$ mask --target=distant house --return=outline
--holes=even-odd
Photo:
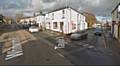
[[[45,29],[45,16],[43,15],[37,15],[36,18],[36,22],[39,26],[40,27],[44,27]]]
[[[46,14],[45,17],[45,21],[46,29],[48,29],[59,32],[64,32],[62,33],[67,34],[77,31],[79,31],[87,29],[87,22],[85,21],[86,17],[83,15],[79,13],[79,12],[72,8],[71,7],[67,8],[66,7],[64,8],[58,9]]]
[[[0,24],[4,23],[4,17],[1,13],[0,16]]]
[[[12,17],[8,16],[6,16],[4,17],[5,21],[4,19],[5,23],[6,24],[12,24]]]
[[[19,23],[24,24],[29,24],[36,23],[36,17],[32,16],[33,17],[25,17],[21,18]]]
[[[118,39],[119,39],[120,42],[120,2],[114,9],[112,12],[112,19],[111,32],[114,37]]]

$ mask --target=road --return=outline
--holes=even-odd
[[[117,57],[113,52],[112,54],[112,50],[107,48],[105,48],[105,40],[103,35],[101,36],[96,36],[93,34],[93,30],[89,30],[88,33],[89,33],[88,38],[89,39],[77,41],[72,41],[65,45],[67,46],[63,49],[57,49],[56,51],[58,52],[64,57],[72,62],[73,64],[78,65],[119,65],[120,63],[120,57]],[[34,36],[38,38],[41,37],[46,41],[48,41],[46,42],[53,44],[50,46],[54,47],[55,45],[55,39],[54,41],[55,36],[51,36],[48,34],[43,33],[45,32],[40,32],[38,33],[33,33]],[[92,46],[92,48],[87,48],[91,46]]]
[[[17,64],[22,65],[27,64],[34,65],[38,64],[36,65],[71,65],[73,64],[77,66],[78,65],[120,65],[120,57],[118,54],[116,57],[115,50],[113,53],[113,50],[109,48],[105,48],[106,43],[104,35],[100,36],[96,36],[93,34],[93,30],[88,30],[88,38],[84,40],[75,41],[71,41],[71,39],[65,46],[65,48],[61,49],[56,49],[55,51],[54,46],[56,45],[56,41],[55,38],[59,35],[53,34],[52,36],[51,32],[45,32],[31,33],[33,36],[37,38],[37,39],[38,40],[29,42],[24,45],[23,44],[24,55],[20,57],[7,61],[3,61],[3,64],[9,65],[10,64],[16,65]],[[12,26],[12,30],[10,31],[14,31],[19,30],[15,23]],[[104,34],[107,35],[109,34]],[[111,42],[106,42],[109,43]],[[113,42],[113,44],[112,47],[114,44]],[[0,57],[2,57],[1,55]]]
[[[14,58],[11,59],[6,61],[5,60],[4,61],[5,57],[6,54],[1,54],[0,57],[0,65],[74,65],[70,63],[70,61],[63,57],[55,50],[51,46],[47,45],[50,43],[46,43],[46,41],[42,38],[39,36],[35,37],[37,38],[37,40],[31,41],[26,43],[22,45],[23,53],[25,53],[21,56]],[[12,24],[10,29],[11,29],[11,33],[13,31],[17,31],[15,30],[19,31],[19,29],[16,24]]]

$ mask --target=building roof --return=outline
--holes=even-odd
[[[92,13],[86,12],[82,12],[84,13],[80,13],[85,16],[86,16],[87,13],[87,15],[96,16]]]
[[[69,8],[81,14],[81,13],[74,8],[72,7],[62,7],[51,11],[47,13],[46,14],[54,12],[65,9]]]
[[[116,7],[115,7],[111,13],[112,13],[117,9],[120,4],[120,2],[119,2]]]

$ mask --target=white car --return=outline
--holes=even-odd
[[[30,32],[38,32],[39,30],[39,28],[35,26],[31,26],[29,29]]]

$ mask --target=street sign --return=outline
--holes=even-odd
[[[12,41],[12,50],[7,52],[7,54],[5,58],[5,60],[8,60],[19,56],[23,55],[22,47],[19,40],[16,40],[16,38],[13,38]]]

